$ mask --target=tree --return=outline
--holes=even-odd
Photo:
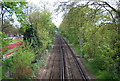
[[[18,32],[18,29],[16,28],[11,24],[10,23],[8,20],[4,20],[5,23],[1,26],[1,31],[6,33],[7,35],[10,31],[11,32],[15,34],[19,33]]]
[[[87,2],[87,5],[78,5],[74,3],[75,4],[71,3],[70,4],[66,6],[68,11],[65,15],[63,20],[60,26],[60,28],[61,34],[69,40],[78,52],[79,54],[80,52],[80,56],[82,56],[95,67],[93,68],[98,70],[98,71],[103,71],[103,75],[106,71],[109,75],[109,72],[111,72],[115,75],[112,75],[111,79],[114,79],[119,77],[119,61],[120,61],[119,57],[118,38],[120,38],[116,36],[120,35],[118,33],[118,23],[112,20],[114,19],[111,16],[110,12],[107,11],[107,12],[99,6],[100,7],[90,8]],[[80,40],[84,41],[83,42],[82,46],[79,45]],[[102,72],[101,73],[99,78],[102,78],[106,75],[104,75],[102,76]],[[81,52],[82,49],[82,54]],[[93,61],[88,61],[91,60]],[[70,7],[67,7],[68,6]],[[112,11],[111,12],[112,14]],[[111,69],[112,68],[114,69]]]
[[[29,15],[29,21],[31,25],[31,28],[27,29],[25,33],[24,34],[25,37],[23,38],[29,41],[32,45],[32,47],[36,52],[37,50],[37,57],[36,61],[38,58],[39,60],[42,55],[41,55],[47,48],[48,50],[51,45],[54,37],[54,33],[55,27],[51,20],[51,13],[45,10],[44,10],[40,12],[39,11],[35,12],[33,12],[33,13]]]
[[[26,4],[28,3],[26,2],[6,2],[2,1],[0,4],[1,8],[2,22],[3,25],[4,23],[3,19],[4,20],[6,18],[12,22],[14,22],[14,18],[11,16],[15,14],[17,16],[17,20],[22,24],[24,24],[25,20],[26,22],[26,17],[27,17],[24,11],[25,8],[27,8]]]

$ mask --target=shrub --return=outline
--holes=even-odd
[[[20,49],[18,53],[19,54],[16,54],[13,58],[13,73],[14,71],[13,77],[18,79],[29,78],[31,77],[33,72],[31,68],[31,61],[33,61],[35,56],[34,51],[32,51],[29,47],[25,47],[27,48]]]
[[[104,66],[104,61],[99,57],[95,57],[94,59],[90,61],[91,64],[94,69],[99,70],[104,70],[105,69]]]
[[[106,79],[104,80],[109,79],[109,81],[112,81],[114,79],[114,75],[112,73],[105,71],[99,71],[99,76],[98,74],[97,79]]]

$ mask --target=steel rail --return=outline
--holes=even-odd
[[[68,51],[66,51],[67,50],[66,45],[63,50],[65,51],[66,55],[64,55],[66,57],[66,61],[68,60],[68,62],[71,67],[70,58],[69,57]],[[75,81],[73,74],[74,75],[72,71],[73,71],[73,68],[70,67],[68,68],[71,74],[71,78],[70,79],[67,77],[67,81],[71,81],[70,79],[72,79],[72,81]],[[64,40],[62,40],[63,42]],[[68,75],[68,73],[66,73]],[[63,43],[64,43],[64,42]],[[67,62],[66,62],[67,63]],[[67,68],[67,67],[66,67]],[[67,69],[66,70],[67,70]],[[71,69],[71,70],[70,69]]]
[[[66,40],[65,39],[61,37],[62,39],[65,43],[71,52],[71,53],[74,58],[74,60],[79,70],[79,71],[81,74],[84,81],[88,81],[88,80],[80,65],[80,63],[79,63],[75,54],[71,48],[68,44]]]
[[[62,44],[62,40],[60,36],[60,50],[61,54],[60,52],[61,56],[61,65],[60,63],[61,71],[61,81],[65,81],[65,61],[63,48]]]

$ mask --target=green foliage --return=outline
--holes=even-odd
[[[2,79],[8,79],[7,73],[11,70],[12,70],[12,63],[13,65],[12,59],[5,59],[7,60],[3,60],[2,63],[4,65],[0,66],[2,67]]]
[[[0,66],[0,79],[2,79],[2,66]],[[2,61],[1,58],[0,61]]]
[[[22,2],[18,2],[14,1],[10,2],[11,1],[7,2],[9,1],[4,1],[1,3],[2,9],[4,13],[2,13],[4,19],[4,16],[7,16],[8,19],[6,19],[13,23],[15,21],[16,21],[17,18],[17,20],[25,29],[29,27],[30,26],[25,25],[28,23],[26,23],[27,21],[27,17],[28,17],[25,12],[25,9],[27,9],[27,2],[25,2],[25,0]],[[16,17],[16,18],[13,18],[13,15],[17,16]]]
[[[20,18],[21,16],[20,15],[24,16],[25,18],[25,13],[23,11],[24,7],[25,9],[26,7],[27,2],[4,2],[3,4],[3,8],[5,8],[9,9],[9,16],[12,16],[15,12],[16,16],[20,19],[18,20],[22,19]],[[24,19],[24,18],[23,17],[23,19]]]
[[[33,72],[31,68],[31,63],[34,59],[35,58],[35,54],[33,50],[30,49],[30,47],[26,47],[26,45],[24,49],[20,49],[18,53],[19,54],[16,54],[13,58],[13,66],[14,78],[20,79],[25,78],[30,78],[32,76],[32,72]]]
[[[54,37],[54,33],[55,27],[51,20],[51,13],[45,10],[40,12],[35,12],[31,14],[29,19],[31,24],[33,24],[31,26],[31,30],[29,34],[27,31],[26,31],[25,35],[28,40],[30,37],[30,42],[34,44],[34,46],[33,44],[34,48],[37,47],[35,45],[36,45],[39,47],[35,49],[37,50],[38,49],[40,49],[40,52],[42,52],[49,48],[51,45]],[[27,34],[26,33],[28,33],[28,36],[26,36]],[[33,43],[37,43],[35,44]]]
[[[33,70],[32,77],[36,77],[37,74],[38,76],[39,71],[39,67],[38,63],[34,63],[33,65],[32,63],[31,69]]]
[[[33,65],[31,63],[34,59],[35,58],[35,54],[33,50],[30,49],[30,45],[24,45],[24,47],[23,48],[19,48],[19,51],[16,53],[11,57],[7,59],[3,60],[2,65],[3,63],[2,68],[2,77],[3,79],[7,79],[8,78],[9,79],[11,77],[17,79],[26,79],[27,77],[27,79],[32,77],[33,75],[34,68],[33,70],[32,67]],[[11,71],[11,76],[6,76],[7,71],[8,72]]]
[[[98,78],[100,79],[104,78],[108,79],[111,75],[105,76],[104,75],[108,73],[113,73],[112,77],[119,77],[120,70],[119,65],[120,59],[118,59],[119,57],[119,53],[118,48],[119,50],[118,44],[119,46],[118,41],[119,37],[118,36],[118,27],[117,23],[112,22],[111,20],[112,20],[109,14],[106,11],[106,14],[103,14],[101,9],[96,9],[90,8],[87,6],[82,7],[76,6],[78,7],[72,7],[70,10],[65,16],[63,20],[61,25],[60,26],[60,30],[61,34],[67,38],[67,40],[69,40],[71,44],[75,47],[79,54],[77,55],[80,55],[86,59],[91,65],[95,72],[99,74]],[[84,43],[80,45],[80,40],[84,41],[82,42]],[[99,72],[100,70],[100,74]]]
[[[30,47],[35,50],[37,54],[39,52],[40,46],[40,42],[38,38],[38,36],[36,30],[31,27],[32,28],[27,29],[25,33],[24,34],[24,40],[25,40],[33,45]]]
[[[6,59],[1,62],[3,62],[2,69],[3,67],[2,75],[2,79],[8,79],[12,78],[17,79],[29,79],[35,77],[39,71],[38,72],[38,67],[40,66],[44,66],[44,62],[45,63],[42,57],[43,56],[44,56],[46,50],[49,50],[52,45],[54,38],[54,33],[55,35],[54,29],[55,31],[55,26],[52,22],[51,15],[52,15],[49,11],[45,10],[41,11],[42,12],[36,11],[35,11],[28,16],[25,12],[27,8],[27,2],[5,2],[2,4],[0,4],[2,7],[7,13],[3,13],[3,18],[5,14],[6,15],[9,17],[9,21],[5,22],[2,27],[7,31],[7,29],[11,30],[12,31],[17,30],[13,28],[12,25],[9,24],[12,22],[14,22],[14,18],[12,16],[15,14],[17,18],[18,21],[20,22],[21,26],[17,31],[18,32],[21,34],[24,34],[24,40],[25,38],[24,44],[22,48],[20,47],[18,52],[14,53],[11,57]],[[3,42],[3,46],[4,46],[10,43],[9,40],[6,40],[2,38],[7,38],[6,34],[0,33],[1,36],[5,36],[0,38]],[[7,75],[10,74],[10,76]],[[14,50],[13,48],[12,50]]]
[[[0,27],[2,32],[8,33],[11,32],[15,34],[19,33],[18,32],[18,29],[16,28],[11,24],[10,25],[10,21],[6,20],[4,20],[4,24]]]
[[[113,74],[109,73],[111,72],[103,71],[99,71],[99,75],[96,77],[99,79],[106,79],[104,80],[108,79],[110,81],[116,80],[116,79]]]
[[[8,37],[5,33],[1,32],[0,33],[0,47],[3,47],[8,44],[12,42],[12,40],[8,38]],[[6,39],[5,40],[5,38],[6,38]]]
[[[102,71],[100,70],[105,70],[105,68],[104,63],[105,63],[103,59],[101,57],[97,57],[93,59],[91,59],[87,60],[91,63],[92,67],[92,69],[93,67],[95,71],[99,70]]]
[[[33,61],[33,63],[31,67],[32,67],[33,73],[32,77],[35,77],[38,73],[39,72],[38,69],[39,66],[44,66],[44,62],[45,63],[43,59],[42,58],[44,57],[46,49],[47,50],[49,50],[52,45],[53,42],[52,42],[54,39],[54,33],[55,35],[54,29],[55,31],[55,25],[52,23],[51,18],[51,13],[48,11],[44,10],[40,12],[36,11],[38,12],[32,12],[34,13],[30,14],[29,20],[30,24],[31,24],[29,28],[27,29],[26,30],[24,34],[24,39],[31,44],[31,47],[30,48],[34,50],[35,56],[34,60]],[[35,60],[36,63],[34,63]]]

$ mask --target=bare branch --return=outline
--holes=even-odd
[[[107,6],[113,10],[115,12],[119,13],[116,9],[106,2],[104,1],[98,1],[100,2],[95,2],[90,5],[98,5],[99,5],[104,7],[104,9],[106,5]],[[103,3],[98,3],[101,2]],[[97,4],[95,4],[95,3],[96,3]]]
[[[107,8],[103,6],[110,14],[113,20],[114,22],[115,20],[112,14]]]
[[[109,4],[106,2],[102,2],[104,3],[114,11],[118,13],[118,11]]]

